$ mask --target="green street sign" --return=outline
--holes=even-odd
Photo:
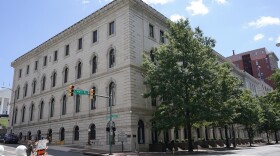
[[[117,118],[118,118],[118,115],[114,114],[110,115],[112,116],[112,119]],[[107,119],[110,119],[110,116],[106,116]]]
[[[74,90],[74,94],[79,95],[89,95],[89,91],[83,90]]]

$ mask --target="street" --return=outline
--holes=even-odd
[[[83,154],[79,152],[75,152],[66,150],[58,150],[52,149],[51,146],[48,150],[47,148],[48,156],[82,156]],[[21,144],[6,144],[0,143],[0,145],[3,145],[4,147],[5,152],[4,152],[3,156],[14,156],[16,155],[15,151],[16,147],[20,145]]]

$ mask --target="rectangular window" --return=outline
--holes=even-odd
[[[110,22],[109,25],[109,35],[110,35],[114,34],[115,30],[115,25],[114,21],[112,22]]]
[[[26,73],[28,76],[29,72],[29,65],[27,65]]]
[[[35,72],[38,68],[38,61],[35,61],[34,71],[35,69]]]
[[[93,43],[96,43],[97,41],[97,30],[93,31]]]
[[[57,49],[54,53],[54,61],[57,61],[58,56],[58,52]]]
[[[46,66],[47,64],[47,56],[44,56],[44,61],[43,65]]]
[[[149,25],[149,37],[154,38],[154,26],[150,24]]]
[[[22,73],[22,69],[20,69],[19,72],[19,78],[21,78]]]
[[[78,43],[78,50],[82,49],[83,48],[82,45],[83,47],[83,42],[82,38],[79,38]]]
[[[165,43],[164,32],[165,31],[160,30],[160,43]]]
[[[69,44],[65,46],[65,56],[68,56],[69,54],[70,49]]]

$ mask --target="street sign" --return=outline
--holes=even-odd
[[[88,95],[89,93],[89,91],[83,90],[74,90],[74,94],[79,95]]]
[[[118,136],[118,141],[121,142],[127,142],[127,134],[126,136],[125,131],[124,133],[123,131],[119,133]]]
[[[115,114],[110,115],[112,116],[112,119],[117,118],[119,117],[117,116],[119,115]],[[110,119],[110,116],[106,116],[107,119]]]

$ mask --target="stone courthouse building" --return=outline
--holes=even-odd
[[[154,48],[166,42],[162,35],[167,31],[166,24],[167,18],[140,0],[115,0],[110,3],[23,55],[11,63],[14,70],[13,88],[14,92],[12,99],[16,98],[15,103],[11,103],[10,130],[14,133],[19,135],[22,140],[29,139],[51,138],[52,143],[85,145],[90,143],[93,148],[108,149],[108,133],[106,129],[109,119],[109,110],[108,99],[99,97],[92,101],[88,95],[75,95],[68,98],[67,91],[69,85],[74,85],[75,89],[84,90],[96,89],[96,94],[107,96],[112,92],[113,98],[112,110],[114,124],[116,129],[114,133],[113,150],[121,150],[121,144],[118,140],[118,134],[124,132],[127,136],[127,140],[124,144],[125,150],[147,150],[150,143],[156,142],[160,140],[172,140],[176,137],[185,138],[186,132],[184,128],[179,129],[174,134],[174,129],[158,136],[151,129],[150,119],[155,108],[150,99],[144,99],[142,95],[146,88],[143,84],[143,78],[141,74],[141,68],[143,51],[149,53]],[[249,88],[253,86],[256,94],[262,94],[263,90],[261,86],[268,86],[242,71],[235,69],[238,76],[246,82],[245,87]],[[195,134],[197,138],[206,134],[200,129],[201,135]],[[221,55],[221,60],[225,60]]]

